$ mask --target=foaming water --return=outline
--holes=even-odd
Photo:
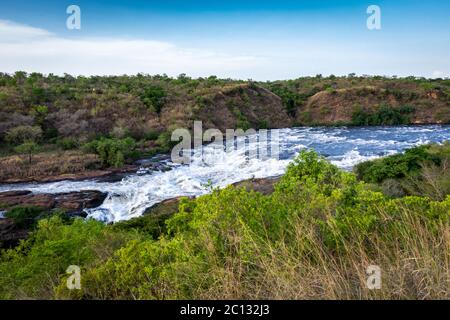
[[[278,176],[284,173],[288,164],[302,149],[311,148],[327,158],[332,163],[345,170],[350,170],[357,163],[397,153],[411,147],[432,142],[442,142],[450,139],[450,126],[403,126],[401,127],[325,128],[303,128],[281,129],[279,133],[279,159],[263,159],[249,158],[243,149],[225,152],[212,145],[203,147],[203,152],[209,156],[206,162],[198,150],[194,151],[193,162],[189,165],[178,165],[166,160],[166,164],[173,169],[163,172],[155,171],[145,175],[131,174],[119,182],[102,182],[94,180],[80,181],[65,181],[41,184],[0,184],[0,192],[12,190],[29,190],[36,193],[56,193],[86,190],[97,190],[109,193],[103,204],[98,208],[87,210],[88,216],[105,222],[125,220],[142,215],[147,208],[166,199],[182,196],[197,196],[207,193],[211,187],[223,187],[236,182],[252,178],[260,178]],[[255,142],[250,140],[248,148],[256,148]]]

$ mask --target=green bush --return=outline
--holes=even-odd
[[[72,224],[67,225],[58,217],[54,217],[39,221],[37,231],[27,240],[15,249],[3,250],[0,255],[0,299],[5,299],[15,297],[27,298],[36,297],[43,299],[48,299],[54,296],[53,289],[58,282],[66,283],[62,279],[68,266],[72,265],[85,266],[89,263],[98,259],[102,260],[102,255],[107,254],[121,246],[128,238],[119,232],[111,233],[102,223],[91,220],[85,221],[76,218]]]
[[[28,163],[31,164],[32,160],[32,155],[37,152],[38,152],[39,148],[39,147],[36,143],[32,142],[26,142],[14,148],[14,151],[20,154],[24,154],[28,155]]]
[[[251,125],[247,118],[241,111],[238,107],[234,107],[233,109],[233,113],[236,117],[237,118],[236,127],[237,129],[241,129],[245,131],[251,128]]]
[[[37,222],[39,216],[43,215],[43,209],[38,207],[29,206],[20,207],[14,208],[10,210],[5,213],[5,217],[13,219],[16,225],[20,228],[30,228],[34,227]]]
[[[383,105],[374,112],[369,112],[364,110],[360,107],[356,108],[352,115],[352,120],[351,124],[357,126],[382,125],[396,125],[409,124],[410,120],[409,115],[415,111],[414,107],[408,106],[404,106],[399,108],[395,108],[385,105]]]
[[[58,146],[64,150],[72,150],[77,148],[78,146],[78,142],[76,139],[70,138],[63,138],[57,141]]]
[[[149,140],[153,141],[158,139],[159,135],[160,134],[156,131],[149,131],[144,134],[144,138],[145,140]]]
[[[141,95],[141,99],[144,104],[149,108],[158,113],[160,113],[162,108],[164,104],[164,98],[166,97],[166,93],[164,89],[160,86],[150,86],[144,89],[144,93]]]
[[[39,124],[39,125],[43,125],[47,116],[49,112],[49,110],[47,106],[43,105],[32,106],[32,114],[33,114],[35,118],[35,122]]]
[[[156,240],[167,231],[166,222],[176,212],[172,212],[164,212],[152,213],[148,214],[126,221],[122,221],[115,224],[113,226],[114,229],[125,231],[130,231],[134,230],[147,236],[151,236],[151,238]]]
[[[161,152],[168,152],[176,143],[176,142],[171,140],[171,133],[169,132],[164,132],[160,134],[156,140]]]
[[[283,86],[279,84],[270,84],[269,89],[281,98],[284,106],[285,106],[286,110],[290,116],[295,116],[297,109],[297,107],[302,99],[302,98],[303,97],[293,90],[287,87]]]
[[[42,220],[33,236],[18,248],[3,251],[0,257],[0,297],[5,298],[144,299],[266,298],[333,298],[400,298],[445,297],[448,289],[444,280],[448,269],[448,243],[444,240],[449,221],[450,195],[440,202],[421,197],[387,198],[382,193],[370,191],[364,182],[358,182],[354,174],[343,172],[311,151],[303,151],[289,167],[272,194],[268,195],[231,186],[215,190],[194,200],[182,199],[174,216],[145,217],[109,226],[93,221],[75,220],[71,225],[65,225],[57,218]],[[383,288],[376,292],[365,289],[366,267],[375,262],[383,269]],[[82,289],[68,291],[65,285],[67,265],[80,265],[82,269]],[[412,158],[423,151],[410,152]]]
[[[441,161],[440,157],[429,153],[429,146],[420,146],[405,151],[404,154],[399,154],[358,164],[354,169],[359,179],[368,182],[379,183],[386,179],[399,178],[403,178],[411,174],[417,173],[420,169],[423,162],[431,162],[437,165],[439,165]]]
[[[19,145],[28,142],[39,142],[43,135],[42,129],[38,126],[19,126],[9,130],[6,134],[5,140],[9,143],[13,145]]]
[[[102,139],[93,141],[89,143],[84,146],[85,151],[97,153],[105,166],[119,167],[124,165],[126,158],[132,156],[134,153],[136,145],[134,139],[130,138],[120,139],[114,139],[102,138]]]

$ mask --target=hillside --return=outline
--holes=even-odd
[[[170,133],[174,128],[192,128],[193,120],[203,120],[203,129],[216,128],[223,130],[230,128],[278,128],[305,125],[380,125],[450,123],[450,79],[431,80],[411,78],[357,77],[353,74],[346,77],[308,77],[292,80],[268,82],[240,81],[212,77],[195,79],[182,75],[176,78],[171,78],[164,75],[149,76],[145,75],[100,77],[80,77],[17,73],[13,75],[0,74],[0,150],[1,158],[0,181],[24,177],[66,174],[122,166],[131,159],[160,152],[166,152],[171,148]],[[98,151],[103,148],[112,151],[107,155]],[[77,158],[76,165],[69,165],[69,159]],[[58,158],[57,165],[49,158]],[[28,167],[33,163],[33,173]],[[34,153],[40,153],[39,157],[34,157]]]
[[[299,109],[300,111],[297,117],[297,122],[308,122],[329,125],[337,124],[341,123],[364,124],[370,125],[370,122],[354,123],[358,114],[364,116],[369,117],[377,113],[380,109],[384,108],[388,112],[384,123],[382,118],[377,124],[396,124],[400,123],[423,124],[433,123],[437,124],[448,123],[450,118],[450,110],[448,98],[443,92],[438,90],[429,92],[421,88],[413,87],[410,89],[396,92],[382,87],[370,86],[321,91],[308,99],[304,107]]]

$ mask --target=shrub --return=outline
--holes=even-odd
[[[157,113],[160,113],[162,108],[164,104],[164,98],[166,97],[166,93],[164,89],[160,86],[150,86],[144,89],[144,93],[141,95],[141,99],[144,104],[149,108],[150,108]]]
[[[38,151],[39,150],[39,146],[36,143],[32,142],[26,142],[14,148],[15,152],[19,153],[20,154],[24,154],[28,155],[28,163],[31,164],[32,162],[32,155]]]
[[[251,125],[247,118],[241,111],[238,107],[236,107],[232,109],[233,113],[237,119],[236,122],[236,128],[238,129],[242,129],[245,131],[251,128]]]
[[[357,182],[354,174],[343,172],[311,151],[303,151],[289,167],[271,195],[267,195],[232,186],[215,190],[194,200],[180,202],[178,211],[168,220],[147,218],[109,226],[93,221],[76,220],[70,225],[65,225],[57,218],[42,220],[32,238],[16,249],[3,251],[0,257],[0,297],[5,298],[141,299],[339,299],[445,299],[448,295],[448,229],[450,206],[450,196],[439,202],[422,197],[386,198],[382,193],[370,191],[363,182]],[[80,265],[83,271],[82,289],[69,291],[65,286],[65,269],[71,264]],[[377,264],[383,271],[383,287],[379,290],[369,290],[366,285],[367,266]],[[164,220],[165,228],[160,228]]]
[[[23,207],[17,207],[10,210],[6,212],[5,217],[13,219],[16,225],[20,228],[29,228],[33,227],[37,222],[37,218],[43,213],[43,209],[38,207],[28,206]]]
[[[21,126],[31,126],[33,123],[33,119],[31,116],[27,116],[20,114],[16,112],[12,112],[0,111],[0,139],[4,139],[5,137],[7,132],[13,128]]]
[[[4,250],[0,256],[0,299],[15,297],[27,298],[38,297],[42,299],[49,299],[54,297],[54,289],[60,281],[65,284],[63,277],[68,266],[73,265],[84,266],[97,259],[101,260],[123,244],[130,237],[118,232],[112,233],[101,223],[93,220],[85,221],[76,218],[72,224],[67,225],[58,217],[39,220],[37,231],[27,240],[15,249]]]
[[[145,215],[141,217],[134,218],[130,220],[116,223],[113,227],[115,229],[126,231],[134,230],[138,232],[142,233],[148,236],[150,235],[154,240],[158,239],[161,235],[166,233],[166,226],[165,221],[173,215],[173,213],[163,213],[161,214],[151,214]]]
[[[450,193],[450,144],[447,142],[441,145],[436,144],[418,147],[406,150],[404,154],[399,154],[376,160],[358,164],[354,170],[359,179],[372,183],[378,183],[384,194],[393,197],[401,197],[407,195],[417,195],[429,197],[430,199],[441,201]]]
[[[41,128],[37,126],[30,126],[24,125],[26,126],[19,126],[14,128],[7,131],[6,136],[6,141],[13,145],[18,145],[22,144],[26,142],[39,142],[42,137],[43,132]]]
[[[171,140],[171,133],[169,132],[164,132],[160,134],[156,140],[156,142],[159,146],[161,151],[163,152],[167,152],[177,143]]]
[[[130,138],[120,139],[112,139],[102,138],[102,139],[93,141],[85,145],[84,148],[87,151],[93,152],[99,155],[102,161],[104,166],[108,166],[119,167],[124,165],[125,159],[133,154],[135,150],[136,145],[134,139]]]
[[[63,138],[59,140],[58,140],[57,144],[60,145],[58,146],[64,150],[72,150],[77,148],[78,146],[78,142],[76,139],[70,138]]]
[[[33,114],[35,118],[35,122],[40,125],[43,125],[46,118],[49,112],[49,110],[47,106],[43,105],[32,106],[32,114]]]
[[[148,131],[144,134],[144,138],[145,140],[149,140],[153,141],[158,139],[159,135],[158,131],[150,130]]]
[[[443,201],[447,195],[450,195],[450,158],[448,158],[443,160],[439,166],[433,163],[425,163],[421,165],[421,168],[419,173],[415,175],[409,175],[404,179],[398,183],[402,186],[405,194],[420,196],[424,196],[437,201]]]
[[[418,171],[421,167],[421,162],[432,162],[436,164],[440,163],[439,157],[431,154],[427,151],[429,147],[427,146],[421,146],[406,150],[404,154],[399,154],[358,164],[354,169],[359,179],[368,182],[378,183],[389,178],[401,178],[405,177],[409,174],[412,174]]]
[[[258,121],[258,129],[268,129],[269,127],[267,120],[262,120]]]
[[[356,108],[352,115],[352,120],[351,124],[357,126],[380,125],[394,125],[409,124],[410,122],[409,114],[411,114],[415,109],[410,106],[404,106],[397,109],[386,105],[383,105],[374,112],[369,112],[364,110],[360,107]]]

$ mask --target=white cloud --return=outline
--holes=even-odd
[[[437,70],[432,73],[432,78],[445,78],[447,76],[445,72]]]
[[[9,21],[4,20],[0,20],[0,43],[7,42],[14,42],[30,40],[37,37],[47,37],[52,34],[45,30],[24,25],[19,24]]]
[[[58,74],[69,73],[75,75],[108,75],[146,73],[152,74],[161,73],[166,73],[170,75],[177,75],[181,73],[186,73],[193,76],[205,76],[213,74],[224,76],[231,76],[243,70],[255,68],[263,63],[264,59],[249,55],[234,56],[204,49],[181,48],[171,43],[147,40],[92,38],[70,39],[57,36],[45,30],[0,20],[0,72],[13,72],[20,70],[31,72],[53,73]]]
[[[426,52],[417,49],[415,43],[384,44],[378,41],[357,41],[352,38],[336,38],[308,36],[291,37],[275,36],[256,37],[236,36],[200,39],[193,37],[196,48],[191,48],[162,41],[154,41],[146,39],[73,37],[62,37],[45,30],[8,21],[0,20],[0,72],[14,72],[18,70],[46,73],[82,75],[110,75],[147,73],[151,74],[164,73],[173,76],[184,73],[194,77],[214,75],[233,78],[265,80],[287,79],[305,75],[324,74],[345,75],[349,73],[408,76],[444,77],[449,75],[450,65],[444,48],[429,46]],[[437,70],[433,74],[429,70]]]

